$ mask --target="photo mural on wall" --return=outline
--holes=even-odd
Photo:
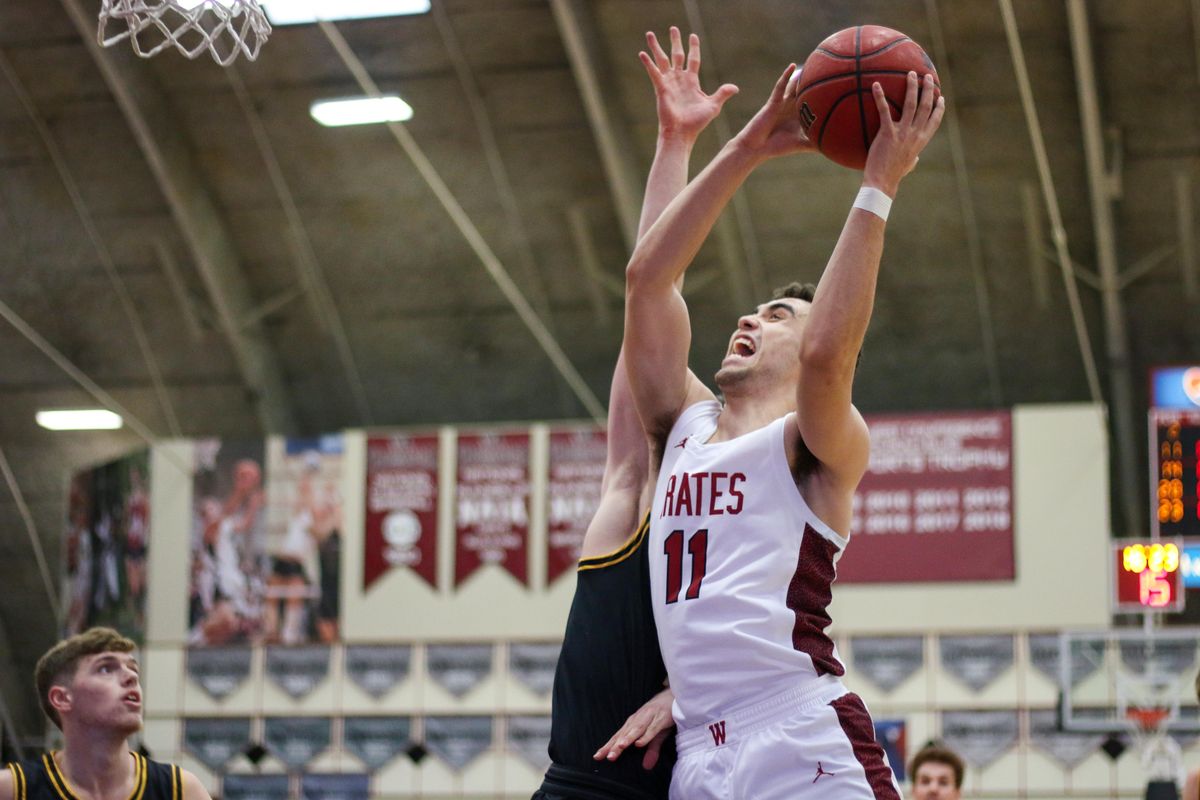
[[[146,592],[146,562],[150,536],[148,451],[139,451],[118,460],[76,473],[72,476],[68,499],[67,526],[63,549],[66,605],[65,634],[69,636],[98,625],[113,627],[140,644],[144,641]]]
[[[219,645],[259,641],[263,628],[263,599],[269,570],[265,518],[264,463],[265,447],[262,441],[229,441],[207,439],[196,441],[193,484],[191,563],[189,574],[189,641],[191,645]]]
[[[271,440],[268,454],[267,507],[266,517],[269,570],[266,577],[262,637],[265,642],[293,645],[314,642],[331,643],[339,639],[340,591],[340,571],[343,537],[341,482],[343,459],[343,436],[327,435],[318,437]]]

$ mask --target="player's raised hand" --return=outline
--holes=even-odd
[[[670,689],[666,688],[653,697],[629,717],[624,725],[594,754],[593,759],[615,761],[630,744],[645,749],[642,765],[647,770],[652,769],[658,760],[662,745],[674,726],[672,715],[673,694]]]
[[[799,115],[796,106],[799,72],[795,64],[790,64],[776,82],[767,101],[736,137],[741,146],[763,158],[772,158],[798,152],[815,150],[815,146],[802,132]]]
[[[646,34],[648,51],[639,52],[639,56],[653,84],[656,96],[660,135],[677,136],[692,140],[718,115],[725,102],[739,91],[733,84],[724,84],[710,95],[705,93],[699,84],[701,55],[699,38],[694,34],[690,34],[686,55],[679,29],[673,25],[670,29],[671,55],[666,55],[653,31]]]
[[[940,125],[945,111],[945,99],[936,92],[932,76],[927,74],[921,84],[915,72],[910,72],[907,79],[906,96],[899,120],[894,120],[881,85],[877,82],[872,84],[872,92],[880,117],[880,128],[870,148],[864,171],[864,183],[894,196],[902,178],[915,167],[920,154],[929,142]]]

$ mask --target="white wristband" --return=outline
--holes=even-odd
[[[859,192],[853,204],[853,208],[858,208],[874,214],[883,220],[887,220],[893,200],[887,194],[880,190],[872,187],[862,187]]]

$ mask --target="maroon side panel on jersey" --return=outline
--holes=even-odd
[[[437,436],[375,435],[368,437],[365,512],[364,591],[386,572],[395,567],[408,567],[432,587],[436,586],[437,564],[437,508],[439,489]]]
[[[1012,419],[1010,411],[868,416],[871,439],[871,464],[855,495],[851,542],[838,564],[838,581],[844,583],[944,582],[948,581],[1011,580],[1015,577],[1013,521]]]
[[[606,458],[606,435],[603,429],[578,429],[567,431],[552,431],[550,437],[548,492],[547,585],[553,583],[558,577],[574,568],[578,561],[585,532],[598,506]]]
[[[530,498],[529,437],[527,433],[505,434],[459,434],[456,497],[456,546],[455,587],[459,586],[483,564],[496,564],[508,572],[523,585],[528,585],[528,546]]]

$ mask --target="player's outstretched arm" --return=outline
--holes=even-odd
[[[631,745],[645,749],[642,765],[647,770],[652,769],[659,759],[663,743],[673,728],[672,705],[675,697],[668,686],[662,690],[629,717],[624,725],[592,756],[596,760],[614,761]]]
[[[647,50],[638,54],[655,91],[658,126],[655,156],[647,179],[638,234],[640,240],[671,202],[686,185],[691,152],[698,136],[719,113],[726,100],[737,92],[736,87],[725,85],[709,96],[701,88],[699,78],[701,59],[699,38],[694,34],[690,36],[686,55],[679,29],[673,26],[670,30],[670,56],[665,52],[653,32],[647,32]],[[647,441],[634,404],[625,363],[624,346],[616,366],[610,391],[607,437],[607,456],[602,488],[602,500],[585,539],[584,555],[603,553],[620,544],[628,534],[629,509],[603,498],[612,498],[611,490],[631,494],[630,503],[638,503],[649,472]],[[622,538],[607,542],[614,532]]]
[[[688,404],[713,395],[686,367],[690,342],[690,324],[686,306],[677,285],[729,200],[754,168],[770,158],[812,148],[801,133],[795,107],[795,83],[790,80],[796,66],[791,64],[779,79],[765,105],[668,207],[638,243],[626,271],[626,348],[631,385],[643,425],[651,436],[662,438],[680,411]]]
[[[17,800],[15,782],[13,774],[11,769],[7,767],[0,767],[0,800]]]
[[[667,206],[686,187],[690,155],[698,136],[719,113],[727,100],[738,92],[737,87],[731,84],[723,84],[711,95],[705,93],[700,84],[701,53],[700,40],[696,34],[690,34],[686,55],[679,29],[673,25],[669,31],[671,52],[668,57],[653,32],[646,32],[647,50],[639,53],[639,58],[645,68],[655,92],[658,127],[655,156],[648,176],[637,236],[640,240],[661,215]]]
[[[700,86],[700,42],[696,35],[690,35],[686,56],[679,28],[671,27],[670,32],[671,55],[664,52],[653,32],[647,33],[648,51],[639,53],[655,92],[658,122],[658,133],[655,155],[647,180],[638,235],[639,239],[655,222],[669,203],[686,186],[690,156],[697,137],[719,113],[726,100],[737,92],[736,87],[727,84],[708,96]],[[584,541],[583,556],[598,555],[619,546],[629,534],[629,517],[637,513],[649,472],[648,446],[630,391],[623,348],[615,369],[609,395],[606,463],[599,506]],[[623,496],[619,501],[614,492]]]
[[[197,777],[192,773],[186,770],[181,770],[182,794],[182,800],[213,800],[207,790]]]
[[[837,244],[818,285],[803,336],[797,418],[804,443],[834,479],[855,486],[868,465],[869,445],[865,423],[850,402],[855,365],[871,317],[886,223],[880,215],[856,206],[848,217]],[[903,177],[914,167],[918,157],[938,128],[944,112],[944,99],[936,99],[932,78],[926,75],[922,92],[915,73],[910,73],[905,101],[899,120],[893,120],[883,90],[877,82],[871,87],[881,120],[880,130],[871,146],[864,172],[863,187],[893,198]]]

